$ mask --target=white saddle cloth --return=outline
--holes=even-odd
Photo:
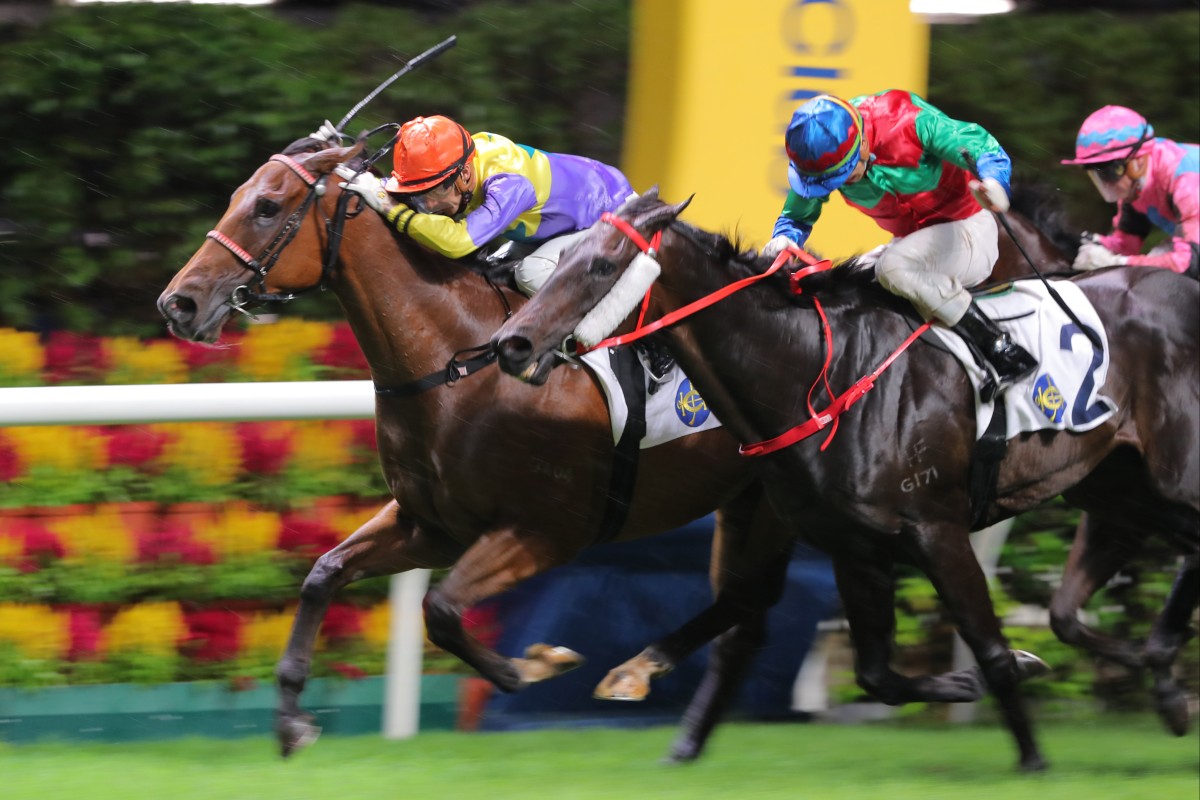
[[[693,433],[719,427],[720,423],[677,365],[673,365],[667,379],[654,394],[647,394],[646,407],[647,432],[641,443],[641,449],[653,447]],[[607,400],[615,444],[620,438],[628,419],[628,408],[623,394],[609,360],[611,350],[603,349],[584,354],[581,359],[599,380]]]
[[[1047,429],[1083,432],[1100,425],[1115,413],[1117,404],[1099,393],[1105,382],[1109,363],[1108,342],[1103,325],[1092,304],[1076,285],[1066,280],[1052,281],[1054,288],[1083,324],[1096,332],[1103,344],[1103,352],[1097,353],[1092,343],[1050,296],[1040,279],[1014,282],[1012,291],[975,297],[980,308],[1038,360],[1040,367],[1029,377],[1016,383],[1006,391],[1007,436]],[[938,324],[931,328],[963,365],[975,389],[978,439],[986,431],[994,412],[994,402],[981,403],[979,389],[987,376],[958,335]]]

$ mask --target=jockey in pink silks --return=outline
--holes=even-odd
[[[1063,164],[1083,166],[1104,200],[1118,205],[1110,235],[1086,238],[1073,265],[1077,271],[1124,265],[1166,268],[1200,278],[1200,146],[1155,137],[1153,128],[1140,114],[1125,107],[1109,105],[1097,110],[1084,121],[1077,137],[1075,159],[1062,160]],[[1172,237],[1168,241],[1142,256],[1143,241],[1155,225]]]

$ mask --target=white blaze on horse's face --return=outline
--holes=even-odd
[[[576,341],[581,345],[590,349],[610,334],[639,304],[661,272],[658,262],[646,253],[639,252],[608,293],[585,316],[577,326],[574,333]]]

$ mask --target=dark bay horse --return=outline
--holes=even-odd
[[[547,647],[532,647],[525,658],[504,658],[463,632],[462,610],[569,559],[599,537],[615,458],[604,395],[586,370],[559,370],[543,392],[486,369],[445,386],[448,360],[457,352],[487,342],[522,296],[497,288],[463,265],[432,254],[392,232],[374,212],[351,214],[339,230],[337,177],[325,179],[335,165],[356,156],[359,146],[309,153],[302,139],[288,149],[295,157],[272,158],[236,191],[216,230],[165,288],[158,302],[175,336],[214,343],[234,310],[256,294],[293,293],[322,284],[336,295],[367,358],[376,387],[409,387],[425,376],[434,376],[430,390],[377,395],[376,420],[381,465],[394,498],[370,521],[317,561],[306,580],[289,642],[278,667],[277,732],[284,755],[313,739],[317,729],[299,704],[319,627],[333,594],[351,581],[418,568],[451,568],[425,599],[429,638],[508,692],[575,666],[577,656]],[[721,631],[741,620],[727,648],[751,651],[765,630],[765,612],[783,586],[788,538],[765,532],[780,528],[749,465],[737,455],[736,441],[720,428],[644,450],[621,541],[668,531],[717,509],[712,577],[717,590],[717,610],[704,619]],[[698,754],[746,660],[714,654],[710,670],[684,721],[685,758]],[[770,579],[735,585],[754,542],[776,547]],[[331,250],[338,255],[336,267],[328,268]]]
[[[872,391],[842,418],[840,430],[823,453],[812,438],[755,460],[772,504],[794,532],[832,555],[854,646],[859,683],[887,703],[922,698],[924,684],[897,684],[889,665],[894,623],[894,562],[914,563],[930,578],[974,655],[1017,743],[1022,768],[1037,769],[1044,765],[1018,690],[1020,666],[1008,649],[969,540],[968,460],[974,441],[973,391],[957,362],[923,338],[878,379]],[[1120,408],[1110,420],[1084,434],[1025,434],[1012,439],[985,522],[991,524],[1061,494],[1096,517],[1139,533],[1176,536],[1192,559],[1200,550],[1200,327],[1195,310],[1200,302],[1200,284],[1165,271],[1127,269],[1095,273],[1077,280],[1107,326],[1111,363],[1104,391]],[[805,419],[806,395],[824,363],[821,321],[811,302],[819,296],[838,342],[838,356],[828,368],[832,387],[848,387],[878,366],[919,323],[910,307],[850,268],[809,279],[798,301],[776,283],[755,285],[679,322],[660,334],[715,414],[743,443],[764,442]],[[536,297],[503,326],[494,340],[503,370],[535,380],[546,379],[547,365],[583,318],[606,297],[641,249],[615,226],[602,222],[563,257],[557,270]],[[663,232],[656,259],[662,271],[652,290],[651,315],[668,313],[765,269],[765,264],[742,254],[728,240],[674,221],[685,205],[664,205],[653,192],[629,202],[617,213],[645,238]],[[1195,592],[1177,591],[1145,651],[1172,658],[1184,641]]]

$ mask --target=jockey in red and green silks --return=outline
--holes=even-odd
[[[981,313],[966,290],[988,278],[998,258],[998,227],[992,211],[1004,212],[1009,206],[1010,159],[994,137],[977,124],[952,119],[915,94],[897,89],[846,100],[826,95],[815,97],[796,109],[784,139],[789,158],[789,193],[764,254],[775,255],[791,243],[804,245],[832,192],[838,190],[847,204],[863,212],[896,238],[878,250],[875,265],[878,281],[894,293],[911,301],[924,319],[936,319],[960,332],[990,363],[999,390],[1029,376],[1037,366],[1035,360]],[[964,153],[975,162],[978,179],[972,176]]]

